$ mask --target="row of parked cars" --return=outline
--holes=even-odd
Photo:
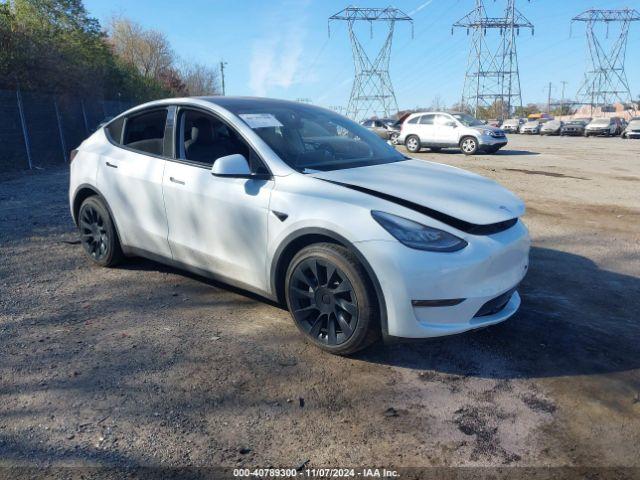
[[[507,144],[506,133],[513,133],[538,135],[585,136],[621,136],[625,138],[640,138],[640,117],[633,117],[628,123],[619,117],[603,118],[578,118],[566,121],[562,121],[547,117],[531,120],[516,118],[507,120],[501,124],[479,120],[468,114],[456,112],[418,112],[403,116],[399,119],[371,119],[363,121],[362,125],[371,130],[382,138],[395,145],[402,144],[413,154],[427,147],[432,151],[439,151],[444,148],[460,148],[464,154],[471,155],[477,152],[494,153]]]
[[[444,148],[458,148],[466,155],[471,155],[479,152],[494,153],[507,144],[507,139],[505,133],[502,129],[488,124],[466,113],[458,112],[418,112],[407,115],[396,121],[388,119],[372,119],[362,122],[363,125],[393,144],[402,144],[412,153],[418,152],[423,148],[428,148],[432,151],[439,151]]]
[[[611,117],[609,118],[601,117],[599,118],[578,118],[565,121],[556,120],[551,118],[543,118],[532,120],[521,119],[517,118],[505,120],[501,127],[506,133],[514,133],[538,135],[585,136],[621,136],[624,138],[640,138],[640,117],[634,117],[627,123],[625,120],[618,117]]]

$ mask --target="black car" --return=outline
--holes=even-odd
[[[560,131],[560,135],[565,136],[584,136],[586,126],[591,122],[592,118],[579,118],[571,120],[564,123]]]

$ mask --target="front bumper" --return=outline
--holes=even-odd
[[[500,147],[505,146],[508,142],[506,136],[499,137],[495,137],[488,135],[479,135],[478,139],[480,147],[485,146],[495,147],[500,146]]]
[[[640,131],[626,131],[625,134],[628,138],[640,138]]]
[[[610,128],[605,128],[607,129],[588,129],[585,131],[585,135],[590,136],[610,135],[611,133]]]
[[[516,312],[520,304],[520,297],[516,291],[504,306],[497,311],[481,316],[475,316],[485,304],[517,286],[524,277],[528,269],[530,241],[527,229],[520,220],[512,228],[491,236],[464,236],[470,244],[461,251],[449,253],[428,252],[411,249],[395,241],[372,241],[358,242],[357,246],[375,271],[383,293],[387,311],[386,334],[396,337],[415,338],[433,337],[454,334],[483,327],[504,321]],[[412,305],[412,300],[442,300],[447,299],[465,299],[456,305],[427,307]]]
[[[584,129],[570,129],[566,130],[562,130],[561,133],[562,135],[573,136],[583,136],[585,131]]]

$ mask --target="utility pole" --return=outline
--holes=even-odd
[[[413,28],[413,22],[412,18],[399,9],[391,7],[379,8],[360,8],[350,6],[329,17],[329,25],[334,21],[346,21],[351,44],[354,63],[354,80],[350,97],[347,108],[347,116],[354,120],[359,121],[374,115],[381,117],[390,117],[398,112],[397,101],[391,81],[389,69],[392,41],[396,22],[401,21],[410,22]],[[387,29],[386,39],[375,57],[369,57],[355,31],[356,22],[368,22],[372,36],[374,22],[386,23]]]
[[[561,80],[562,87],[561,100],[560,104],[561,114],[564,115],[565,92],[565,89],[568,82],[563,80],[562,82]]]
[[[548,94],[547,109],[547,113],[550,114],[551,102],[551,98],[552,82],[549,82],[548,87]]]
[[[225,96],[226,92],[225,89],[225,76],[224,71],[225,67],[227,64],[227,62],[221,61],[220,62],[221,84],[222,90],[222,96]]]
[[[464,28],[471,37],[471,41],[461,103],[470,108],[476,117],[480,108],[490,109],[494,106],[500,107],[499,118],[508,118],[515,107],[522,107],[522,101],[516,43],[516,38],[521,29],[530,29],[533,35],[534,25],[520,13],[515,4],[516,0],[506,0],[506,6],[503,17],[491,17],[487,15],[483,0],[475,0],[475,8],[469,13],[452,25],[452,33],[455,28]],[[487,30],[498,30],[501,40],[497,48],[487,40]]]

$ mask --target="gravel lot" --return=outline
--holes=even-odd
[[[640,466],[640,141],[510,136],[510,145],[498,154],[466,158],[456,151],[419,154],[424,158],[465,168],[497,180],[527,201],[526,221],[534,238],[530,271],[522,287],[523,307],[518,315],[499,326],[458,336],[394,345],[378,345],[351,358],[334,357],[307,345],[297,333],[286,311],[251,295],[141,259],[134,259],[114,270],[91,267],[78,243],[67,205],[67,170],[21,174],[0,183],[0,465],[56,466],[61,465],[263,466],[294,467],[308,461],[307,466]]]

